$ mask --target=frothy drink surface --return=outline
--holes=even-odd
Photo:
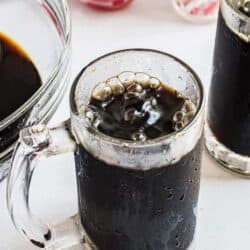
[[[156,78],[143,73],[124,72],[118,76],[110,79],[105,82],[98,84],[94,90],[89,105],[88,116],[93,127],[97,130],[107,135],[117,138],[136,141],[143,141],[160,137],[172,133],[181,129],[188,124],[194,115],[195,111],[195,106],[186,98],[177,91],[166,85]]]

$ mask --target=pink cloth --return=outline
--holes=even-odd
[[[199,15],[203,15],[205,16],[212,15],[216,12],[217,12],[219,5],[219,0],[202,0],[204,1],[198,0],[177,0],[177,4],[179,7],[187,10],[189,14],[194,16]]]
[[[121,8],[125,6],[133,0],[80,0],[81,2],[97,7],[109,9],[116,9]]]

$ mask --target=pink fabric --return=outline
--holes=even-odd
[[[121,8],[125,6],[133,0],[80,0],[81,2],[97,7],[109,9],[116,9]]]
[[[219,6],[219,0],[205,0],[201,1],[193,0],[183,0],[179,2],[178,3],[179,7],[182,3],[182,6],[189,8],[189,6],[194,6],[189,10],[189,14],[194,15],[205,15],[205,16],[209,15],[213,15],[217,10]]]

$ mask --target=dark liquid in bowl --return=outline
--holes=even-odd
[[[219,141],[233,151],[243,155],[250,156],[250,80],[249,76],[250,70],[250,45],[229,29],[221,13],[219,15],[217,31],[216,43],[214,55],[214,67],[212,81],[210,90],[209,109],[209,115],[208,120],[211,129]]]
[[[196,209],[199,190],[201,155],[201,142],[199,141],[192,151],[180,159],[177,163],[149,170],[129,169],[125,167],[115,166],[103,162],[94,157],[80,145],[75,155],[79,198],[79,209],[83,226],[90,238],[100,250],[168,250],[187,249],[193,240],[196,222]],[[167,87],[160,86],[158,89],[146,88],[142,91],[140,87],[132,87],[119,96],[113,96],[104,101],[97,100],[93,97],[90,101],[89,108],[93,115],[89,115],[94,130],[109,136],[130,141],[142,141],[162,137],[181,129],[176,123],[176,119],[185,123],[193,117],[191,102],[176,91]],[[174,115],[185,107],[187,109],[183,117]],[[134,93],[128,93],[132,90],[139,90]]]
[[[14,112],[30,98],[38,89],[41,85],[41,79],[37,70],[33,63],[29,57],[20,46],[11,39],[0,32],[0,121],[6,118]],[[19,131],[24,124],[28,116],[28,113],[24,113],[20,118],[15,121],[9,126],[1,131],[0,132],[0,152],[1,152],[10,146],[17,138]]]

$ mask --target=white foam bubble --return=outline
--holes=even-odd
[[[158,79],[154,77],[152,77],[149,82],[150,89],[151,88],[156,89],[160,87],[161,85],[161,81]]]
[[[143,89],[141,85],[137,83],[134,83],[130,85],[127,87],[127,92],[130,93],[142,93],[143,91]]]
[[[107,83],[103,82],[104,83],[99,83],[94,89],[92,93],[92,97],[97,100],[101,101],[105,101],[106,100],[110,97],[112,93],[112,89],[111,88]]]
[[[135,80],[138,84],[139,83],[145,88],[149,86],[149,84],[150,76],[148,74],[140,72],[138,72],[138,74],[137,72],[135,76]]]
[[[118,75],[119,80],[120,80],[125,87],[133,83],[134,83],[135,79],[135,73],[130,71],[125,71]]]
[[[182,111],[178,111],[174,114],[173,119],[174,122],[182,121],[184,119],[185,115],[186,114]]]
[[[107,84],[111,87],[112,91],[112,94],[115,95],[120,95],[124,93],[125,92],[125,88],[120,80],[116,77],[114,77],[110,78],[107,82]]]
[[[178,131],[182,129],[183,127],[184,129],[184,125],[185,126],[183,121],[179,121],[175,123],[174,128],[177,132]]]

